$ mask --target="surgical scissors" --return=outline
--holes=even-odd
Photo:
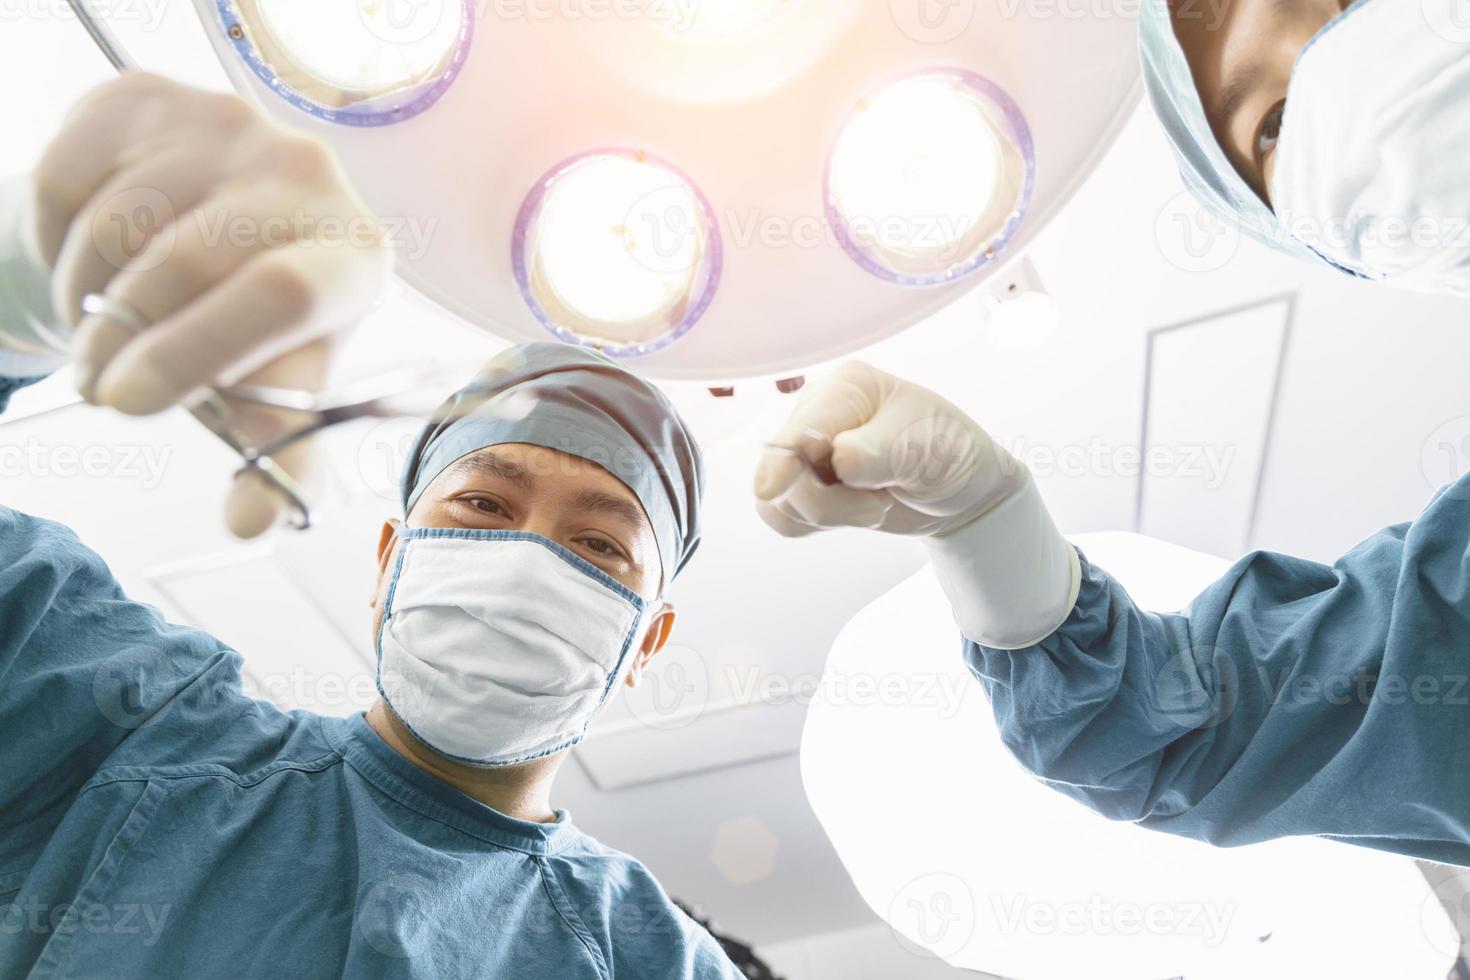
[[[292,510],[288,525],[302,531],[312,525],[312,513],[303,490],[293,477],[271,457],[314,433],[362,417],[404,417],[421,413],[395,410],[386,399],[406,392],[427,390],[438,372],[409,370],[381,375],[329,395],[264,386],[244,385],[226,389],[205,388],[188,408],[193,416],[245,461],[237,475],[254,471],[288,502]],[[225,399],[276,409],[283,409],[315,415],[313,421],[259,447],[240,436],[236,416]],[[121,74],[135,69],[138,65],[108,25],[88,8],[88,0],[68,0],[69,5],[106,60]],[[88,294],[81,304],[86,313],[104,316],[137,334],[149,327],[139,312],[102,294]]]
[[[295,389],[246,384],[225,388],[204,388],[187,407],[191,414],[244,461],[237,477],[250,471],[261,476],[274,491],[285,497],[293,512],[287,523],[295,530],[305,530],[312,525],[312,513],[302,487],[272,456],[320,431],[361,418],[386,418],[424,416],[422,411],[392,401],[407,394],[429,394],[438,390],[435,381],[444,380],[445,369],[431,367],[399,369],[322,394]],[[259,447],[240,435],[235,412],[230,408],[229,400],[271,409],[311,414],[314,419]],[[83,312],[107,318],[138,335],[149,327],[142,315],[124,303],[101,294],[88,294],[82,301]]]
[[[96,17],[88,7],[87,0],[68,0],[69,5],[83,27],[95,43],[103,55],[119,73],[134,69],[137,65],[106,23]]]

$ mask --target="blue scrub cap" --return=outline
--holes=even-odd
[[[1228,226],[1236,226],[1262,244],[1285,254],[1318,262],[1326,260],[1285,232],[1275,215],[1228,161],[1208,122],[1189,64],[1173,29],[1167,0],[1143,0],[1140,16],[1140,42],[1145,88],[1175,155],[1183,181],[1192,194]]]
[[[650,520],[660,552],[665,582],[672,581],[696,550],[700,540],[700,511],[705,480],[701,451],[673,405],[659,389],[600,353],[579,346],[544,342],[515,346],[497,356],[467,385],[448,400],[421,433],[405,467],[400,490],[406,514],[432,480],[462,456],[496,445],[518,443],[541,446],[593,461],[623,482],[637,496]]]

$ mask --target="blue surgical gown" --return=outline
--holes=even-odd
[[[393,750],[360,718],[330,719],[299,711],[288,714],[241,694],[239,655],[203,632],[167,624],[156,610],[127,598],[102,560],[62,526],[0,507],[0,977],[475,977],[515,980],[739,978],[713,937],[681,913],[641,864],[582,835],[565,817],[549,826],[508,818],[417,768]]]
[[[1470,707],[1470,483],[1470,476],[1439,493],[1416,521],[1380,531],[1331,566],[1266,552],[1247,555],[1178,615],[1142,611],[1106,572],[1084,560],[1080,597],[1068,621],[1033,648],[1005,653],[966,643],[966,662],[988,691],[1003,740],[1029,771],[1107,817],[1227,846],[1297,835],[1322,836],[1446,863],[1470,864]]]

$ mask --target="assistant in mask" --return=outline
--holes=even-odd
[[[1470,122],[1462,107],[1470,89],[1470,60],[1464,56],[1470,33],[1456,18],[1454,0],[1361,0],[1351,6],[1339,0],[1236,0],[1222,4],[1151,0],[1142,9],[1141,30],[1145,83],[1189,189],[1221,218],[1277,251],[1338,268],[1350,275],[1423,291],[1470,294],[1470,189],[1464,163]]]
[[[740,975],[713,938],[678,909],[643,865],[586,837],[550,799],[556,773],[597,713],[666,644],[676,618],[664,592],[698,547],[703,473],[698,448],[673,407],[656,388],[590,349],[538,343],[505,351],[447,404],[414,447],[403,481],[404,519],[385,523],[379,539],[378,584],[362,642],[378,652],[381,698],[367,714],[345,719],[278,710],[241,692],[241,656],[202,631],[167,624],[157,610],[128,598],[101,559],[58,524],[0,509],[0,886],[0,976],[339,976],[515,978],[642,977],[736,980]],[[134,929],[92,929],[101,910],[149,909]]]
[[[1070,544],[1054,523],[1031,473],[969,416],[934,392],[855,361],[809,384],[756,474],[757,511],[773,529],[792,538],[844,527],[920,537],[951,607],[966,664],[991,701],[1001,739],[1028,771],[1106,817],[1227,847],[1293,836],[1320,836],[1433,861],[1470,866],[1470,773],[1457,751],[1470,740],[1465,651],[1470,640],[1470,584],[1464,564],[1470,549],[1470,476],[1443,490],[1415,521],[1382,530],[1330,565],[1267,551],[1248,554],[1177,614],[1141,609],[1115,579]],[[785,449],[801,446],[837,480],[819,480]]]

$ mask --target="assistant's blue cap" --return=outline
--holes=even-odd
[[[702,457],[698,445],[674,406],[659,389],[599,352],[572,345],[544,342],[520,345],[504,351],[441,407],[420,435],[408,459],[400,488],[406,514],[432,480],[462,456],[493,446],[511,443],[536,445],[589,460],[616,476],[637,496],[650,520],[661,556],[665,582],[672,581],[700,544],[700,512],[705,481]]]

